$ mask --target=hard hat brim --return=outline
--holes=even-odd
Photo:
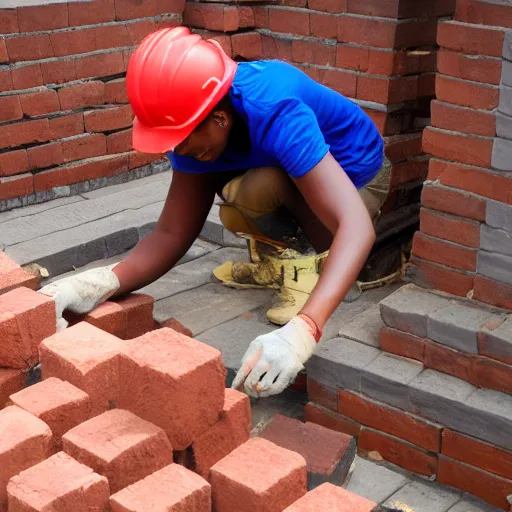
[[[178,129],[173,129],[158,127],[149,127],[142,124],[136,117],[133,122],[132,141],[133,149],[140,152],[154,154],[161,154],[172,151],[192,133],[194,126],[192,125]]]

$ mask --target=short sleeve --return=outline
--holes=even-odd
[[[318,124],[316,116],[309,106],[297,99],[289,99],[281,101],[275,106],[260,110],[259,114],[255,115],[250,121],[252,135],[258,146],[278,160],[282,168],[293,178],[298,178],[304,175],[319,163],[329,151],[329,147]]]

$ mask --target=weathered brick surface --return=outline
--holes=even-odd
[[[24,287],[32,289],[36,289],[39,283],[37,277],[24,271],[21,267],[8,257],[4,252],[0,251],[0,294],[2,294],[19,287]]]
[[[4,407],[8,401],[11,395],[20,391],[25,387],[26,379],[26,374],[21,370],[0,368],[0,410]]]
[[[105,510],[108,505],[109,495],[109,486],[106,478],[97,474],[90,468],[78,462],[63,452],[60,452],[13,477],[7,486],[9,510],[13,512],[42,512],[46,510]]]
[[[137,512],[141,510],[148,510],[148,505],[154,511],[160,510],[170,512],[209,512],[211,508],[211,486],[202,478],[177,464],[171,464],[159,470],[118,492],[110,498],[110,504],[113,512]],[[147,499],[150,499],[150,506]]]
[[[490,357],[508,364],[512,364],[512,318],[508,317],[507,319],[494,325],[484,326],[479,334],[478,340],[479,342],[479,354]]]
[[[63,450],[73,458],[91,468],[108,479],[111,492],[116,492],[140,480],[172,463],[172,447],[163,430],[125,410],[119,409],[114,409],[93,418],[75,427],[66,433],[62,438]]]
[[[213,506],[217,512],[228,512],[232,510],[233,499],[237,499],[237,508],[242,512],[248,512],[256,509],[269,511],[276,510],[283,510],[303,496],[306,492],[307,484],[307,475],[306,462],[301,455],[278,446],[266,440],[258,438],[254,438],[244,444],[213,466],[210,475],[210,482],[212,486]],[[260,476],[258,480],[253,479],[255,473]],[[271,465],[268,461],[275,461]]]
[[[359,424],[347,418],[328,409],[309,401],[304,408],[304,419],[309,422],[316,423],[329,429],[344,433],[353,436],[357,436],[361,428]]]
[[[189,446],[197,436],[203,433],[216,422],[224,402],[225,369],[222,364],[220,352],[206,345],[168,329],[163,328],[123,344],[123,355],[119,363],[120,388],[119,407],[126,408],[143,418],[154,423],[165,430],[175,450],[182,450]]]

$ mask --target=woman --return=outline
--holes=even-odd
[[[230,59],[215,41],[205,41],[184,27],[160,30],[147,37],[132,55],[127,74],[128,95],[134,112],[133,149],[149,153],[168,153],[174,170],[172,183],[163,211],[153,232],[140,242],[125,260],[115,266],[92,270],[51,284],[41,291],[55,298],[60,327],[63,309],[84,313],[110,297],[136,290],[159,278],[176,264],[198,236],[217,193],[221,198],[220,217],[226,229],[250,239],[251,264],[227,263],[215,271],[215,275],[229,286],[279,288],[280,302],[267,313],[270,321],[283,326],[252,341],[232,386],[243,386],[250,395],[263,397],[281,392],[291,383],[312,354],[327,321],[356,280],[375,240],[374,222],[389,190],[389,162],[384,158],[383,141],[372,121],[357,105],[336,92],[321,85],[292,66],[278,61],[237,63]]]

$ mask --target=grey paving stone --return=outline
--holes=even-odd
[[[497,111],[496,116],[496,132],[498,137],[510,140],[512,140],[512,116],[505,115]]]
[[[240,260],[247,259],[247,252],[240,249],[224,248],[209,253],[192,261],[177,266],[153,283],[141,289],[141,293],[149,294],[158,300],[189,290],[193,289],[208,283],[212,282],[212,273],[215,268],[226,261],[235,259]],[[235,300],[236,296],[234,293],[233,297]]]
[[[379,347],[379,333],[381,328],[384,324],[380,314],[380,306],[377,304],[367,309],[353,318],[351,322],[345,323],[339,331],[340,336],[358,341],[371,346]]]
[[[512,88],[505,85],[500,85],[500,96],[499,100],[498,111],[509,116],[512,115]]]
[[[512,232],[512,206],[498,201],[488,200],[486,207],[486,224],[494,228],[504,229],[509,232]]]
[[[214,204],[207,218],[207,220],[201,232],[200,237],[205,240],[223,246],[240,247],[242,248],[247,246],[247,243],[245,239],[239,238],[224,228],[220,220],[219,213],[219,204]]]
[[[505,30],[505,35],[503,49],[503,57],[508,60],[512,62],[512,30],[507,30],[506,32]]]
[[[471,384],[449,375],[432,370],[425,370],[409,383],[409,393],[411,405],[410,411],[446,426],[467,433],[468,424],[472,422],[469,409],[464,403],[475,390]]]
[[[487,225],[482,223],[480,233],[480,248],[490,252],[494,252],[507,255],[512,256],[512,233],[501,229],[496,229],[492,228]]]
[[[380,355],[380,350],[345,338],[335,338],[323,342],[319,345],[315,353],[306,366],[307,374],[317,382],[327,387],[338,389],[349,389],[355,391],[360,391],[361,370],[367,366]]]
[[[504,60],[502,64],[502,68],[501,83],[508,86],[512,86],[512,62],[510,61]]]
[[[495,169],[503,171],[512,171],[512,140],[497,137],[494,138],[491,161],[491,166]],[[509,98],[512,102],[512,93]]]
[[[512,284],[512,257],[496,253],[493,253],[480,250],[478,253],[477,262],[477,272],[485,276],[498,281],[509,284]]]
[[[468,498],[463,499],[458,503],[449,509],[449,512],[500,512],[501,510],[486,503],[480,500],[473,499],[468,497]]]
[[[381,503],[409,482],[409,479],[404,475],[387,468],[381,465],[376,464],[366,459],[357,456],[355,468],[354,472],[347,487],[348,490],[358,495],[366,498],[376,503]]]
[[[178,320],[191,330],[194,336],[198,335],[209,329],[233,319],[242,314],[265,304],[270,305],[271,292],[267,290],[258,290],[254,289],[244,290],[235,290],[229,289],[220,284],[209,284],[157,301],[154,307],[154,316],[156,320],[163,321],[172,317]]]
[[[414,512],[446,512],[455,504],[460,500],[461,493],[456,491],[447,489],[431,483],[414,481],[409,483],[390,497],[384,504],[384,506],[392,507],[393,503],[403,503],[411,507]]]
[[[508,362],[512,365],[512,316],[509,316],[499,327],[492,331],[485,331],[486,342],[486,346],[484,354],[497,359]]]
[[[473,436],[509,450],[512,448],[512,395],[486,389],[477,389],[474,393],[469,396],[465,403],[469,409],[472,420],[466,428],[466,432]]]
[[[455,304],[430,314],[428,318],[427,335],[428,338],[450,347],[461,351],[475,354],[478,353],[478,344],[477,335],[481,326],[492,314],[488,311],[482,308],[471,307],[460,304]]]
[[[221,351],[224,365],[228,370],[227,385],[231,385],[233,378],[240,366],[242,358],[250,344],[257,336],[273,331],[277,327],[270,324],[265,317],[265,307],[261,309],[244,314],[227,322],[207,330],[196,336],[198,340],[216,348]]]
[[[427,336],[427,318],[429,314],[448,306],[450,302],[444,298],[424,290],[412,284],[403,287],[383,300],[380,304],[381,315],[384,322],[387,326],[422,337]]]
[[[409,395],[409,383],[422,372],[423,366],[421,363],[404,358],[385,353],[381,353],[379,356],[363,369],[361,376],[361,392],[371,397],[390,405],[406,410],[410,408]]]

